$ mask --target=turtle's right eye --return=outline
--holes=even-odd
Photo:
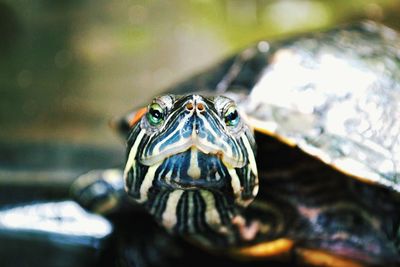
[[[226,111],[224,115],[224,119],[227,126],[237,126],[239,122],[239,116],[237,110],[235,106],[230,106]]]
[[[161,124],[164,120],[164,111],[162,107],[158,104],[156,103],[154,103],[149,106],[148,112],[146,116],[149,123],[153,126],[157,126]]]

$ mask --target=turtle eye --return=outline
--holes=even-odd
[[[237,126],[239,122],[239,116],[237,110],[235,106],[230,106],[226,111],[224,115],[224,119],[227,126]]]
[[[162,107],[158,104],[156,103],[154,103],[149,106],[148,112],[146,116],[149,123],[153,126],[157,126],[161,124],[164,120],[164,111]]]

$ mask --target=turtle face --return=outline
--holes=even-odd
[[[184,232],[197,232],[199,227],[209,227],[222,231],[220,227],[224,222],[228,223],[233,214],[236,205],[247,206],[254,198],[258,190],[257,172],[254,154],[254,139],[249,129],[243,122],[239,115],[234,102],[226,97],[205,97],[197,95],[190,95],[181,97],[170,95],[155,98],[140,121],[134,126],[128,138],[128,155],[125,171],[125,183],[128,194],[139,203],[143,203],[152,214],[165,226],[170,230]]]

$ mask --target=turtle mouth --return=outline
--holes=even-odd
[[[146,166],[152,166],[161,162],[168,158],[194,149],[199,151],[212,157],[218,157],[222,161],[224,165],[233,168],[241,168],[246,165],[245,158],[233,155],[232,151],[226,151],[228,150],[209,142],[202,142],[197,138],[192,136],[184,142],[168,149],[159,152],[149,156],[143,156],[139,159],[140,163]]]
[[[170,181],[169,181],[164,182],[170,186],[170,187],[174,189],[193,190],[205,189],[210,190],[215,189],[219,189],[223,187],[225,183],[221,181],[210,182],[195,180],[182,180],[178,181],[176,180],[172,180]]]
[[[205,189],[218,190],[226,184],[226,177],[229,175],[226,167],[221,159],[221,154],[207,154],[192,146],[190,149],[180,153],[172,155],[164,159],[159,168],[160,179],[157,180],[157,185],[164,188],[177,189]]]

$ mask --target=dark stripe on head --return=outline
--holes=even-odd
[[[247,206],[254,198],[258,187],[257,172],[254,153],[254,139],[250,131],[240,118],[235,105],[230,99],[223,97],[208,98],[197,95],[189,95],[181,97],[162,96],[154,99],[147,112],[131,131],[128,138],[127,162],[125,170],[125,184],[129,195],[144,205],[160,224],[170,231],[186,234],[213,243],[234,242],[239,236],[231,222],[237,212],[237,208]]]

